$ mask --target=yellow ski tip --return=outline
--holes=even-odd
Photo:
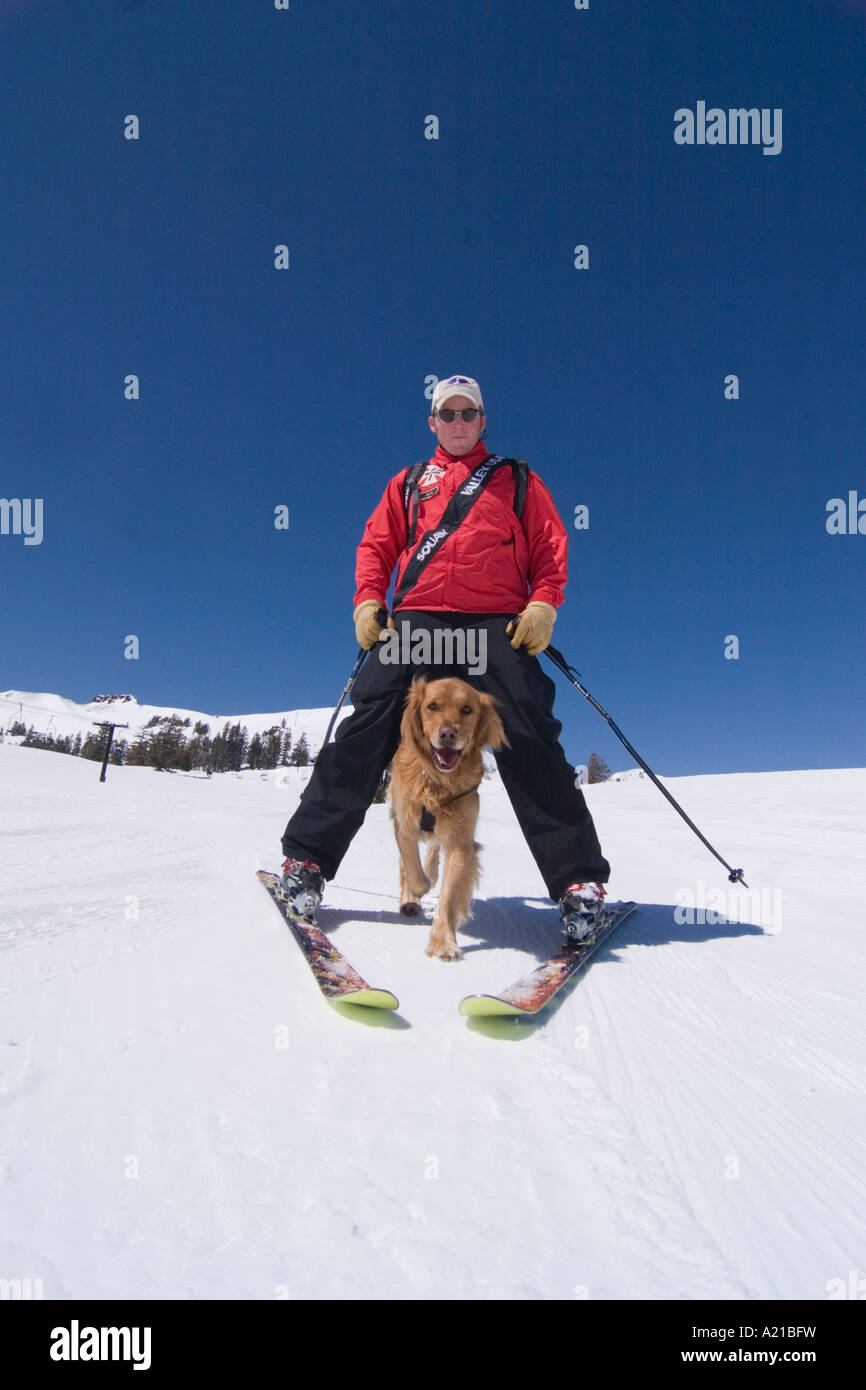
[[[499,1016],[515,1016],[524,1017],[528,1016],[528,1011],[513,1005],[502,999],[491,995],[472,995],[464,998],[459,1005],[459,1014],[468,1017]]]
[[[399,1006],[399,1000],[389,991],[372,988],[362,990],[352,991],[336,995],[331,997],[331,1002],[339,1002],[385,1010],[396,1010]]]

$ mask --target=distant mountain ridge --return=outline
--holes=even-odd
[[[183,722],[189,718],[191,728],[197,723],[208,724],[212,733],[227,723],[245,725],[251,735],[262,734],[273,727],[285,725],[295,738],[305,733],[312,749],[322,744],[332,709],[289,709],[268,713],[212,713],[178,707],[142,704],[134,694],[100,694],[88,703],[80,703],[51,692],[30,692],[10,689],[0,693],[0,728],[6,730],[17,720],[40,733],[73,734],[85,731],[85,727],[117,717],[117,723],[129,723],[129,737],[136,737],[154,718],[162,720],[176,718]],[[351,712],[351,706],[344,706],[340,718]]]
[[[9,690],[0,693],[0,735],[4,740],[92,758],[101,756],[107,723],[115,725],[112,760],[185,770],[202,769],[217,771],[272,767],[298,761],[304,764],[315,757],[324,740],[331,713],[329,709],[286,710],[269,713],[221,714],[140,703],[131,693],[100,694],[85,705],[53,693]],[[341,718],[351,711],[344,706]]]

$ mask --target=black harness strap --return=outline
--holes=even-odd
[[[425,533],[406,567],[400,584],[393,597],[391,606],[392,612],[398,608],[407,594],[417,582],[423,570],[431,559],[458,528],[499,467],[510,461],[498,456],[488,456],[474,470],[449,501],[437,526]]]
[[[526,459],[510,459],[514,480],[514,510],[518,519],[522,519],[528,486],[528,477],[529,469]]]
[[[405,477],[403,499],[407,525],[406,540],[405,545],[407,549],[414,541],[419,507],[419,489],[420,478],[429,464],[425,459],[409,468]]]
[[[426,807],[422,807],[421,815],[419,824],[422,831],[432,831],[435,827],[435,817]],[[463,792],[455,795],[442,802],[440,808],[450,804],[455,801],[477,790],[481,783],[479,783]]]
[[[429,461],[423,460],[407,469],[403,486],[403,501],[407,524],[405,545],[407,549],[414,543],[420,502],[420,480],[429,465]],[[529,469],[526,460],[517,458],[503,459],[511,465],[514,483],[514,493],[513,508],[518,520],[522,519],[528,487],[528,477]]]

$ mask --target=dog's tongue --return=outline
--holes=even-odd
[[[460,756],[462,750],[454,748],[437,748],[435,750],[435,757],[441,766],[445,768],[453,768],[456,764]]]

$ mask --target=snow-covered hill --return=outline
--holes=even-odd
[[[329,1007],[252,871],[279,863],[279,836],[310,770],[169,777],[141,767],[113,767],[104,785],[93,762],[0,744],[0,1015],[1,1266],[5,1275],[41,1279],[45,1298],[689,1299],[826,1298],[832,1286],[864,1268],[864,1065],[862,920],[866,770],[681,778],[667,785],[731,862],[744,865],[752,893],[730,890],[723,873],[646,778],[585,789],[613,870],[611,892],[644,904],[550,1013],[537,1022],[465,1021],[455,1011],[463,994],[505,984],[545,955],[557,939],[556,919],[497,778],[483,784],[483,883],[460,963],[433,962],[423,955],[427,924],[398,916],[396,858],[386,807],[374,805],[327,895],[321,922],[357,967],[402,1000],[397,1017]]]
[[[209,713],[179,708],[140,704],[135,697],[101,698],[82,704],[53,693],[10,690],[0,692],[0,728],[7,729],[19,722],[41,734],[53,733],[57,737],[95,732],[96,722],[113,722],[130,727],[116,736],[132,744],[153,718],[177,717],[190,720],[190,732],[197,723],[208,724],[212,735],[220,731],[225,723],[245,725],[250,735],[263,734],[283,721],[295,744],[301,733],[306,733],[310,748],[316,750],[321,746],[332,711],[327,709],[292,710],[260,714]],[[346,717],[352,707],[344,706],[340,713],[340,720]]]

